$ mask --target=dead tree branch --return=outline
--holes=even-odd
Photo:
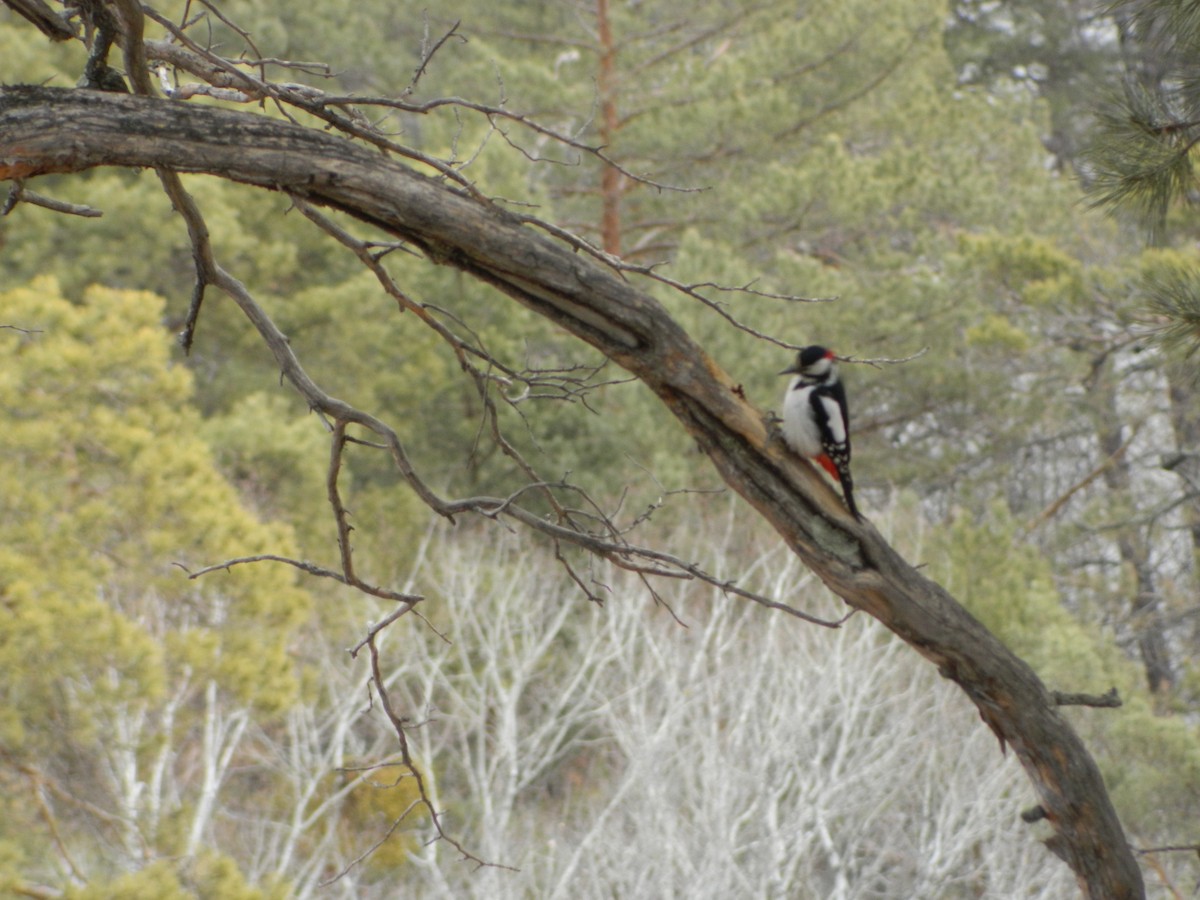
[[[1060,706],[1073,705],[1089,706],[1099,708],[1118,708],[1122,706],[1122,702],[1120,698],[1116,686],[1101,695],[1095,695],[1083,693],[1070,693],[1054,691],[1053,696],[1055,703]]]
[[[20,202],[42,207],[60,213],[85,217],[102,217],[102,211],[86,205],[75,204],[46,197],[28,189],[19,181],[14,181],[5,202],[0,208],[0,217],[8,215],[16,206]]]

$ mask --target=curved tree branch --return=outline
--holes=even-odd
[[[493,286],[587,342],[647,384],[703,449],[724,480],[768,520],[806,564],[849,605],[877,618],[963,689],[1002,743],[1014,749],[1038,793],[1040,805],[1057,834],[1047,843],[1073,870],[1085,895],[1096,899],[1143,897],[1142,878],[1093,759],[1056,707],[1055,698],[1037,676],[942,589],[909,566],[868,523],[856,523],[812,468],[788,453],[735,383],[652,298],[615,272],[526,226],[515,216],[340,137],[261,116],[175,102],[89,91],[21,87],[0,90],[0,180],[80,171],[99,166],[132,166],[207,174],[298,196],[308,202],[344,211],[417,248],[433,263],[454,266]],[[281,361],[291,350],[277,342],[271,349]]]

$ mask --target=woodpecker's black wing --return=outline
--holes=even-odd
[[[822,448],[826,458],[818,460],[842,486],[847,507],[856,519],[862,519],[853,497],[853,481],[850,468],[851,448],[848,424],[848,409],[844,387],[839,380],[829,384],[821,385],[812,392],[810,396],[815,421],[821,435]]]

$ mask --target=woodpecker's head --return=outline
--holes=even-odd
[[[798,375],[804,379],[814,381],[821,381],[828,377],[833,370],[836,357],[833,351],[821,346],[814,345],[803,348],[798,354],[795,363],[778,374]]]

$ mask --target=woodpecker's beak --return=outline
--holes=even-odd
[[[801,367],[798,361],[791,366],[779,372],[778,375],[797,374],[801,374]]]

